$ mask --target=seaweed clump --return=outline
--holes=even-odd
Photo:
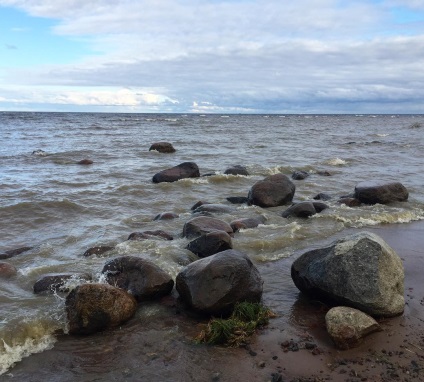
[[[241,302],[236,305],[230,317],[226,319],[220,318],[214,318],[210,320],[205,329],[199,335],[196,339],[199,343],[204,343],[216,345],[223,345],[229,347],[239,347],[245,344],[248,337],[254,334],[256,329],[264,326],[268,324],[270,318],[277,316],[268,308],[259,303]]]

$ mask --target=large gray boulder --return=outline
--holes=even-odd
[[[328,247],[311,250],[303,254],[291,266],[291,276],[296,286],[303,292],[314,298],[321,299],[356,308],[373,316],[395,316],[401,314],[404,309],[404,271],[402,261],[392,248],[374,233],[362,232],[334,242]]]
[[[110,284],[125,290],[132,295],[139,301],[158,298],[171,293],[174,285],[174,282],[170,275],[153,263],[145,259],[134,256],[123,256],[111,260],[105,264],[102,272],[106,277],[106,281]]]
[[[233,235],[233,230],[229,224],[224,221],[212,217],[204,216],[200,216],[191,219],[184,224],[182,236],[188,238],[194,238],[210,232],[217,231],[223,231],[227,233],[231,236]]]
[[[200,177],[199,169],[196,163],[192,162],[185,162],[176,166],[162,171],[154,175],[152,179],[153,183],[170,182],[174,182],[182,179],[189,178],[195,178]]]
[[[405,186],[398,182],[388,182],[373,180],[374,181],[369,181],[358,183],[355,188],[354,197],[363,203],[368,204],[387,204],[392,202],[405,201],[408,199],[409,194]]]
[[[205,234],[195,239],[188,244],[187,249],[194,253],[200,257],[207,257],[215,254],[219,252],[233,248],[231,238],[227,232],[221,231],[214,231]]]
[[[133,296],[123,290],[107,284],[84,284],[73,289],[66,299],[65,304],[69,327],[69,334],[90,334],[120,325],[131,318],[135,314],[137,307],[137,303]]]
[[[365,336],[374,332],[382,330],[379,324],[370,316],[354,308],[340,306],[330,309],[326,314],[325,319],[327,331],[335,344],[340,349],[347,349],[355,347],[360,344]]]
[[[216,315],[227,314],[231,312],[237,302],[247,301],[252,302],[259,302],[262,296],[263,282],[257,269],[246,255],[234,250],[226,250],[209,257],[195,261],[187,266],[177,275],[176,282],[176,288],[179,293],[182,300],[187,306],[199,312],[207,314]]]
[[[276,174],[267,177],[264,179],[255,183],[250,190],[248,194],[248,204],[263,207],[274,207],[286,204],[291,202],[295,193],[295,185],[285,174]]]

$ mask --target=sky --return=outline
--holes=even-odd
[[[261,113],[269,114],[316,113],[424,113],[424,0],[299,0],[287,2],[276,0],[0,0],[0,111],[156,112],[183,113]]]

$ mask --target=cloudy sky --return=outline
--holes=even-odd
[[[150,112],[249,113],[424,113],[424,0],[298,0],[291,2],[274,0],[0,0],[0,110]]]

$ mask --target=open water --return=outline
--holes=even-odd
[[[264,225],[237,233],[233,241],[234,248],[248,254],[266,277],[269,268],[278,260],[315,246],[327,238],[346,229],[388,224],[400,224],[424,219],[424,115],[197,115],[135,114],[43,113],[0,112],[0,253],[27,245],[33,249],[4,261],[18,268],[18,275],[0,279],[0,373],[12,379],[19,366],[39,353],[62,346],[67,340],[58,341],[58,332],[67,332],[63,296],[41,296],[33,294],[33,285],[43,274],[74,271],[89,272],[97,282],[102,267],[109,258],[129,254],[148,258],[175,277],[182,267],[196,258],[186,248],[188,240],[180,237],[184,223],[192,217],[190,209],[198,200],[228,204],[226,196],[245,196],[256,181],[280,172],[290,176],[296,169],[306,171],[311,175],[303,180],[294,180],[296,187],[295,201],[308,200],[322,191],[335,197],[327,202],[330,208],[308,219],[285,219],[280,216],[286,206],[266,209],[238,204],[233,213],[218,216],[228,222],[241,217],[265,216]],[[399,181],[406,186],[410,194],[408,202],[350,208],[337,203],[337,197],[352,193],[357,182],[373,179]],[[166,323],[162,307],[152,304],[140,309],[123,334],[126,339],[137,335],[137,323],[160,318],[162,327],[151,327],[146,335],[156,346],[155,351],[168,353],[170,359],[181,354],[174,342],[180,338],[184,323]],[[84,370],[69,365],[53,377],[47,373],[44,378],[61,381],[80,380],[115,380],[115,373],[130,373],[129,360],[116,360],[112,358],[101,363],[114,365],[114,371],[101,374],[94,364],[86,363]],[[153,184],[152,177],[155,173],[186,161],[197,162],[202,175],[214,171],[215,175],[169,183]],[[148,240],[140,242],[126,240],[130,232],[161,229],[175,236],[173,241]],[[81,255],[89,248],[98,245],[116,246],[105,256],[86,258]],[[162,154],[148,149],[156,141],[170,141],[178,151],[172,154]],[[89,360],[93,342],[82,339],[72,345],[78,355]],[[224,171],[234,165],[245,165],[251,176],[224,175]],[[171,221],[152,221],[160,212],[175,212],[180,217]],[[284,304],[284,289],[278,297],[270,293],[268,304]],[[165,371],[161,374],[157,371],[145,380],[168,380]],[[76,163],[85,157],[94,161],[93,165],[83,166]],[[43,155],[32,154],[36,150],[44,150]],[[123,346],[119,339],[112,347]],[[332,176],[318,175],[325,170]],[[29,365],[25,379],[30,380]],[[134,362],[139,355],[131,354]]]

